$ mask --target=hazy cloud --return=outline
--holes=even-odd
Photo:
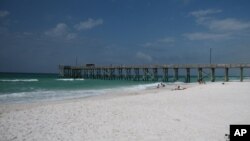
[[[68,31],[68,26],[64,23],[58,23],[55,28],[54,28],[50,30],[45,32],[46,35],[57,37],[66,35]]]
[[[69,27],[64,23],[59,23],[56,25],[57,26],[45,32],[45,35],[52,37],[59,37],[68,39],[68,40],[76,38],[77,34],[75,33],[70,33],[69,31]]]
[[[147,42],[141,45],[144,47],[151,47],[155,46],[155,44],[150,42]]]
[[[68,33],[66,36],[67,41],[68,40],[74,39],[78,36],[77,35],[76,33]]]
[[[136,58],[146,61],[151,62],[152,61],[152,57],[149,55],[141,52],[137,52],[136,54]]]
[[[209,25],[208,23],[209,28],[213,30],[229,31],[243,30],[249,28],[250,28],[250,22],[244,22],[236,19],[228,18],[229,19],[215,20],[211,21]]]
[[[89,18],[88,20],[80,22],[80,23],[75,25],[74,27],[78,30],[86,30],[91,29],[95,27],[103,24],[103,20],[101,19],[96,19],[96,20]]]
[[[0,11],[0,18],[3,18],[9,15],[10,13],[7,11]]]
[[[216,9],[208,9],[206,10],[202,10],[190,12],[189,15],[194,16],[192,17],[196,17],[195,18],[196,23],[204,26],[208,27],[212,20],[214,20],[214,18],[210,16],[221,12],[222,12],[222,10]]]
[[[207,10],[202,10],[190,12],[189,14],[195,17],[196,19],[197,24],[203,25],[211,30],[218,31],[216,30],[223,31],[230,31],[241,30],[246,29],[250,27],[250,22],[247,22],[241,21],[237,19],[231,18],[221,19],[217,19],[210,16],[208,15],[215,14],[222,12],[222,10],[209,9]]]
[[[10,12],[5,10],[6,11],[0,11],[0,34],[2,32],[3,33],[8,31],[8,26],[10,25],[10,21],[11,21],[8,17],[10,14]]]
[[[231,35],[227,34],[211,33],[205,33],[198,32],[194,33],[187,33],[182,35],[184,36],[190,40],[217,40],[230,38],[228,37]]]
[[[193,16],[198,18],[206,16],[213,14],[216,14],[222,12],[222,10],[216,9],[209,9],[205,10],[202,10],[190,12],[189,14]]]
[[[190,40],[214,40],[225,39],[233,37],[236,33],[235,31],[238,31],[237,34],[241,34],[243,30],[250,28],[250,22],[246,22],[238,20],[233,18],[219,19],[212,16],[210,16],[222,12],[222,10],[216,9],[208,9],[206,10],[202,10],[190,12],[189,15],[194,16],[197,24],[200,25],[204,26],[208,30],[207,32],[203,32],[187,33],[183,34],[184,36]]]

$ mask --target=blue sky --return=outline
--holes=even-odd
[[[209,63],[209,49],[212,48],[212,63],[250,63],[250,1],[246,0],[210,0],[206,1],[196,0],[52,0],[0,0],[0,72],[57,72],[57,68],[59,64],[70,65],[74,65],[76,56],[79,64],[94,63],[99,65],[142,64],[182,64],[187,63],[192,64],[205,63]]]

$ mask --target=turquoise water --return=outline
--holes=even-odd
[[[152,85],[156,82],[131,81],[107,80],[74,79],[70,79],[58,78],[58,74],[33,74],[11,73],[0,73],[0,103],[19,102],[31,102],[45,100],[55,100],[76,98],[83,97],[98,95],[109,92],[113,90],[125,90],[126,88],[130,90],[143,89]]]
[[[70,79],[58,78],[58,74],[34,74],[28,73],[30,74],[18,73],[0,73],[0,103],[12,103],[29,102],[44,101],[59,100],[68,99],[79,98],[98,95],[115,92],[119,94],[119,93],[131,91],[136,91],[150,88],[154,88],[160,82],[156,82],[148,81],[149,82],[141,81],[115,80],[106,80],[74,79]],[[230,81],[235,81],[239,80],[239,77],[229,77]],[[170,76],[169,80],[170,82],[166,85],[173,85],[173,77]],[[185,76],[180,76],[179,79],[180,83],[185,81]],[[191,77],[191,82],[197,82],[197,76]],[[216,76],[216,81],[223,81],[224,77],[220,77]],[[206,77],[204,81],[210,81],[210,77]],[[161,80],[161,78],[158,79]]]
[[[128,86],[138,84],[144,84],[144,82],[128,81],[120,81],[116,80],[108,81],[102,80],[80,79],[62,78],[58,78],[58,74],[1,74],[0,79],[0,94],[6,93],[27,92],[37,91],[52,90],[89,90],[93,89],[97,90],[98,89],[113,88],[121,86]]]

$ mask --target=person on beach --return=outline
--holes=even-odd
[[[161,86],[164,87],[165,87],[165,84],[161,83]]]
[[[160,84],[159,85],[158,83],[157,88],[160,88]]]
[[[187,88],[181,87],[179,84],[177,87],[178,88],[173,89],[176,90],[183,90]]]
[[[162,87],[166,87],[164,86],[166,85],[161,82],[160,84],[157,84],[157,88],[160,88],[160,85]]]

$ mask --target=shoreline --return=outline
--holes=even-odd
[[[193,83],[189,83],[177,82],[176,84],[174,83],[166,84],[169,86],[167,87],[163,87],[157,88],[157,84],[155,82],[155,87],[136,91],[122,92],[124,93],[117,94],[117,90],[114,92],[110,93],[106,93],[98,95],[89,96],[77,98],[62,99],[58,100],[46,101],[47,100],[29,102],[25,103],[26,102],[16,103],[0,103],[0,114],[6,113],[13,111],[17,111],[34,108],[49,105],[55,105],[60,104],[78,102],[82,101],[95,100],[113,99],[114,98],[127,96],[142,95],[156,93],[158,93],[164,91],[173,91],[179,84],[181,87],[188,88],[195,87],[199,86],[199,84],[194,82]],[[159,84],[161,83],[160,81]],[[171,90],[170,88],[171,85]]]
[[[146,90],[136,93],[132,93],[103,95],[86,98],[43,103],[37,104],[29,104],[0,106],[0,135],[3,140],[97,140],[102,140],[106,141],[113,140],[179,140],[225,140],[224,136],[229,133],[229,124],[250,124],[250,116],[249,109],[250,105],[249,100],[250,99],[249,88],[250,82],[224,82],[224,84],[215,82],[216,83],[199,84],[191,86],[184,90],[167,90],[164,88]]]

